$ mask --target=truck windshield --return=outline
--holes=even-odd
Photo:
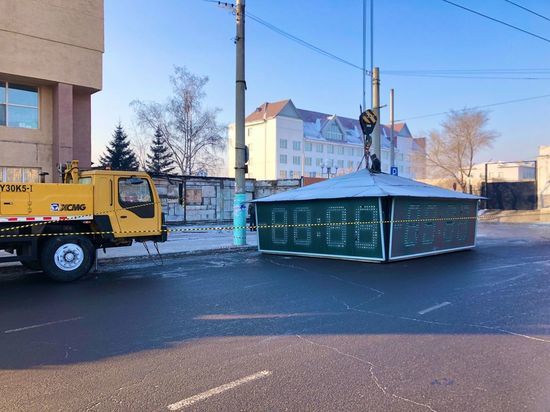
[[[90,177],[80,177],[78,183],[81,184],[92,184],[92,178]]]

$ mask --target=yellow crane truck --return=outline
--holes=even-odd
[[[60,281],[70,281],[78,279],[90,270],[95,261],[97,249],[128,246],[134,241],[145,241],[164,242],[168,236],[158,194],[151,178],[147,173],[95,169],[79,171],[78,160],[68,163],[63,173],[63,183],[18,183],[0,182],[0,250],[5,251],[0,258],[0,262],[20,261],[24,266],[44,272],[53,279]]]

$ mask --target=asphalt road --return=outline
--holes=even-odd
[[[148,262],[104,266],[98,274],[73,284],[55,284],[38,274],[2,267],[0,274],[0,411],[222,410],[273,411],[427,411],[550,411],[550,226],[482,225],[477,250],[389,264],[375,264],[262,255],[252,251],[170,259],[162,267]]]

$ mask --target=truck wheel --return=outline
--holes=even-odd
[[[86,237],[72,236],[61,236],[48,239],[42,250],[41,257],[41,264],[44,271],[49,277],[57,281],[67,282],[76,280],[88,273],[94,262],[95,258],[95,248],[91,241]]]

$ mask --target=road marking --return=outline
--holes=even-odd
[[[425,309],[418,312],[418,314],[423,315],[434,310],[436,310],[443,307],[448,305],[452,303],[450,302],[443,302],[443,303],[435,305],[431,307]]]
[[[41,327],[57,324],[63,323],[80,320],[84,318],[82,317],[76,317],[74,318],[67,319],[61,320],[48,322],[40,324],[33,325],[15,329],[12,329],[4,331],[5,334],[18,332]]]
[[[273,373],[270,371],[265,370],[259,372],[211,389],[207,391],[198,394],[182,400],[173,404],[167,406],[168,409],[172,411],[176,411],[192,405],[197,402],[204,400],[215,395],[217,395],[241,385],[252,381],[266,377]]]

